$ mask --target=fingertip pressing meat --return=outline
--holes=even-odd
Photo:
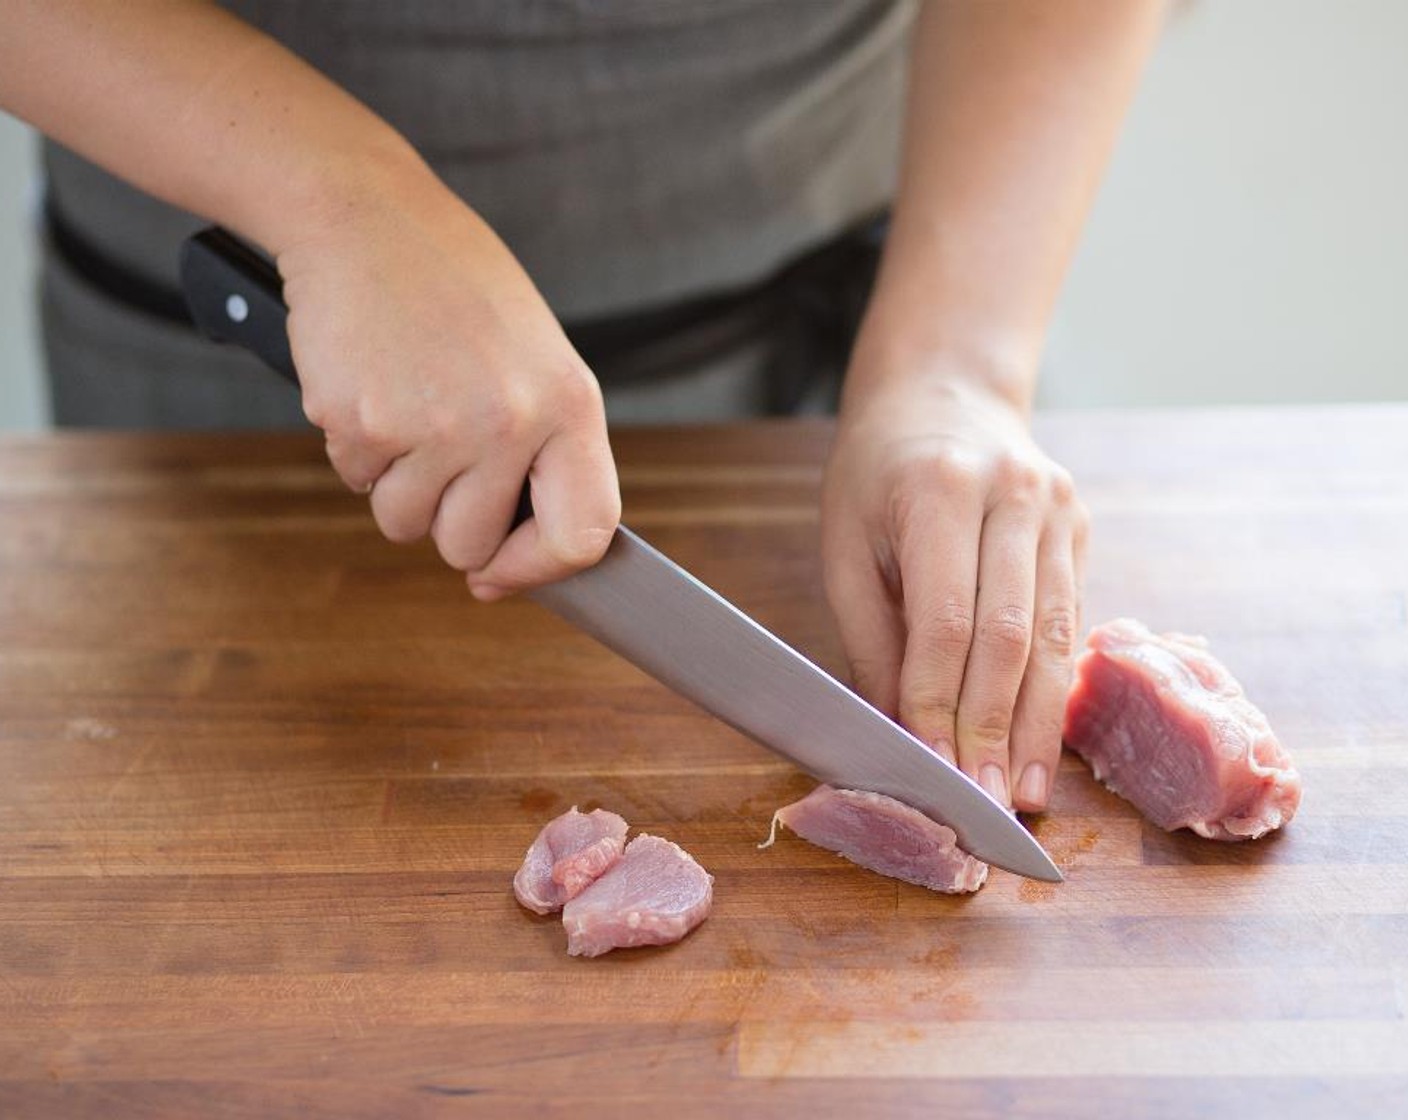
[[[584,889],[618,860],[624,849],[628,824],[617,814],[599,809],[583,815],[574,805],[568,812],[549,822],[534,840],[513,880],[514,894],[523,906],[541,915],[555,912]]]
[[[777,810],[765,848],[773,843],[779,823],[805,839],[878,873],[944,893],[974,892],[986,881],[988,866],[959,848],[955,831],[899,801],[880,794],[821,785],[801,800]]]
[[[1229,671],[1210,653],[1205,640],[1180,634],[1157,635],[1135,619],[1118,619],[1093,629],[1078,663],[1066,711],[1063,741],[1089,763],[1096,778],[1133,804],[1149,821],[1169,831],[1185,827],[1206,838],[1231,841],[1259,838],[1291,821],[1302,796],[1302,781],[1262,713],[1249,700]]]
[[[711,910],[713,878],[680,846],[657,836],[642,834],[633,839],[617,862],[563,908],[569,955],[595,957],[616,948],[666,944],[678,941],[703,921]]]

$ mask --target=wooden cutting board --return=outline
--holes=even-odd
[[[475,606],[429,548],[388,546],[325,467],[316,437],[65,435],[0,443],[0,1117],[573,1115],[1042,1116],[1404,1116],[1408,1099],[1408,407],[1051,415],[1038,425],[1044,444],[1073,469],[1095,518],[1086,617],[1135,614],[1156,627],[1205,633],[1279,731],[1305,774],[1305,805],[1284,836],[1234,847],[1152,830],[1068,757],[1038,833],[1069,877],[1059,888],[996,873],[977,897],[947,898],[863,872],[790,836],[760,852],[772,809],[811,787],[807,779],[526,602]],[[820,422],[618,434],[628,523],[825,666],[843,669],[819,585],[815,499],[829,428]],[[717,877],[714,915],[683,945],[569,960],[560,925],[517,908],[509,876],[541,823],[571,805],[608,807],[687,846]]]

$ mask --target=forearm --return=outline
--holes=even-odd
[[[278,258],[304,412],[324,432],[329,461],[351,488],[370,497],[371,513],[388,539],[407,542],[428,534],[476,595],[487,600],[564,578],[599,561],[619,522],[620,498],[599,386],[523,269],[495,233],[439,181],[403,138],[359,102],[268,38],[211,5],[190,0],[0,0],[0,104],[136,186],[250,236]],[[525,482],[530,487],[533,517],[515,524]]]
[[[980,377],[1021,408],[1028,408],[1047,322],[1137,77],[1161,24],[1163,0],[925,0],[915,29],[901,177],[887,249],[848,381],[848,396],[862,391],[878,379],[933,375]]]
[[[0,105],[94,162],[157,197],[234,228],[277,255],[303,237],[312,225],[339,221],[339,208],[355,205],[358,188],[384,178],[431,179],[407,143],[368,108],[271,39],[204,0],[24,0],[0,5],[6,28],[0,39]]]

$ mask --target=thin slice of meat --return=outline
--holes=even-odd
[[[1246,698],[1241,686],[1209,651],[1205,639],[1179,634],[1155,634],[1137,620],[1118,619],[1094,628],[1076,665],[1076,679],[1068,700],[1063,738],[1090,765],[1096,778],[1133,804],[1150,821],[1168,831],[1186,827],[1207,838],[1232,841],[1257,838],[1291,821],[1302,796],[1302,781],[1261,711]]]
[[[941,892],[960,893],[975,891],[985,882],[989,867],[958,847],[956,832],[897,800],[880,794],[821,785],[801,800],[777,810],[765,848],[775,841],[777,825],[783,824],[803,838],[878,873]]]
[[[523,906],[540,914],[554,913],[589,885],[619,859],[623,851],[628,826],[624,819],[614,813],[599,809],[583,815],[574,805],[568,812],[549,822],[540,832],[528,850],[513,882],[515,895]]]
[[[642,833],[630,842],[620,860],[563,908],[569,955],[595,957],[616,948],[666,944],[679,941],[706,918],[711,909],[713,879],[690,855],[672,841]]]

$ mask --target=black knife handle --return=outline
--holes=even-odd
[[[275,267],[259,253],[223,229],[211,226],[187,239],[181,248],[179,269],[181,285],[193,321],[202,333],[215,341],[231,343],[249,351],[297,386],[298,381],[287,330],[288,309],[283,299],[281,279]],[[529,483],[525,480],[513,522],[514,528],[533,516]]]
[[[282,295],[282,281],[274,266],[248,246],[222,229],[212,227],[195,234],[183,244],[180,257],[180,278],[185,299],[195,325],[212,340],[231,343],[248,350],[294,384],[298,383],[287,332],[287,308]]]

